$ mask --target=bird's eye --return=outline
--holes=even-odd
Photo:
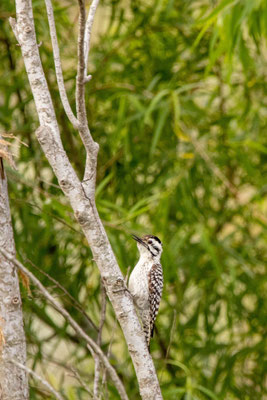
[[[148,240],[148,243],[151,244],[152,242],[152,240]]]

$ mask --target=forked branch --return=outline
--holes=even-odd
[[[11,24],[20,46],[41,126],[36,132],[38,140],[54,172],[63,191],[67,197],[73,209],[75,216],[81,227],[92,250],[94,259],[98,267],[108,296],[111,302],[118,320],[122,328],[135,369],[142,398],[146,400],[158,400],[162,398],[156,372],[146,344],[143,332],[136,314],[132,299],[125,287],[124,280],[96,208],[94,194],[98,146],[92,139],[87,123],[85,109],[84,96],[77,106],[79,123],[83,125],[79,131],[86,149],[87,155],[84,182],[80,182],[73,168],[63,147],[52,101],[43,70],[39,54],[34,25],[31,0],[16,0],[17,20],[11,19]],[[85,20],[85,12],[83,0],[79,0],[80,10],[79,45],[79,57],[77,92],[84,95],[84,75],[85,71],[84,48]],[[81,333],[84,339],[89,340]],[[101,352],[98,357],[103,357]]]

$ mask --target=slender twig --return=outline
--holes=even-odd
[[[42,354],[42,358],[45,359],[50,363],[60,367],[66,370],[68,374],[68,375],[72,376],[78,380],[79,382],[83,387],[90,395],[92,397],[93,397],[93,393],[84,380],[82,376],[82,372],[80,371],[76,368],[71,365],[69,365],[65,362],[57,360],[54,358],[50,358],[52,357],[47,355],[43,353]],[[84,370],[83,372],[83,376],[87,375],[87,374]]]
[[[101,280],[101,306],[100,321],[97,339],[97,345],[101,347],[102,336],[102,332],[105,320],[106,312],[106,293],[105,288]],[[99,399],[100,379],[101,363],[100,358],[96,355],[94,359],[95,361],[95,366],[94,387],[94,400],[98,400]]]
[[[206,163],[207,165],[214,174],[223,184],[232,194],[235,198],[238,195],[236,187],[233,185],[221,171],[213,161],[202,146],[196,141],[192,134],[188,136],[190,136],[190,140],[194,147],[197,152],[200,156]],[[188,130],[186,128],[183,124],[183,130],[186,131]]]
[[[36,372],[20,363],[15,360],[11,359],[10,362],[11,362],[34,377],[37,380],[42,383],[42,385],[46,387],[58,400],[64,400],[62,396],[49,384],[49,382],[42,377],[37,374]]]
[[[74,128],[78,129],[79,125],[78,119],[75,116],[70,106],[65,88],[63,75],[62,70],[60,55],[58,43],[55,23],[52,2],[51,4],[51,0],[45,0],[49,25],[51,39],[53,51],[53,55],[57,80],[61,101],[67,116],[74,127]]]
[[[76,94],[76,102],[77,114],[79,122],[83,125],[88,125],[87,122],[86,110],[84,92],[85,81],[84,83],[85,70],[84,43],[85,28],[86,20],[86,13],[85,4],[84,0],[78,0],[79,6],[79,24],[78,47],[78,62],[77,71]]]
[[[108,348],[107,356],[108,360],[110,358],[111,350],[115,334],[115,329],[117,324],[117,320],[115,319],[114,318],[114,323],[112,328],[112,332]],[[102,386],[106,386],[106,380],[107,376],[106,369],[104,368],[102,380]]]
[[[0,253],[8,260],[14,263],[18,269],[22,271],[25,275],[29,277],[32,281],[40,290],[46,298],[61,315],[65,318],[80,337],[86,341],[86,342],[101,359],[109,374],[111,379],[112,380],[122,399],[129,400],[124,387],[114,368],[112,367],[107,358],[98,345],[94,341],[92,338],[90,338],[65,309],[58,303],[37,278],[22,264],[14,257],[12,255],[1,249],[0,248]]]
[[[170,338],[167,349],[163,364],[163,365],[165,368],[166,364],[169,354],[171,346],[172,343],[175,330],[176,324],[177,313],[175,309],[173,315],[173,320],[170,334]],[[160,378],[159,376],[159,381],[161,382],[164,369],[164,368],[162,368]]]
[[[101,346],[102,336],[102,332],[105,321],[106,311],[106,291],[102,281],[101,282],[101,306],[100,321],[98,333],[97,342],[98,345]]]
[[[100,360],[98,356],[95,356],[94,359],[95,363],[94,380],[94,394],[93,399],[95,400],[99,400],[100,381],[100,379],[101,365]]]
[[[78,130],[86,150],[86,165],[84,177],[87,181],[90,177],[94,185],[92,185],[94,189],[95,177],[96,162],[98,150],[98,146],[92,139],[88,125],[85,102],[85,93],[84,89],[85,81],[89,79],[88,76],[85,80],[86,70],[84,55],[84,42],[86,18],[85,7],[84,0],[79,0],[80,13],[79,16],[79,26],[78,49],[78,68],[76,88],[76,101],[77,119],[75,116],[70,106],[66,92],[62,70],[58,43],[53,10],[51,0],[45,0],[51,37],[56,75],[61,99],[64,109],[68,117],[74,128]]]
[[[18,201],[16,198],[16,202],[22,204],[20,203],[25,203],[29,206],[33,208],[35,208],[39,210],[44,214],[54,219],[70,229],[79,235],[82,235],[82,232],[77,229],[75,229],[72,225],[68,223],[63,219],[52,213],[47,211],[43,211],[45,210],[36,204],[32,203],[31,203],[27,201],[19,199]]]
[[[192,142],[196,150],[204,161],[205,161],[210,168],[218,179],[220,179],[224,186],[227,187],[230,192],[236,197],[237,195],[237,190],[234,185],[230,182],[228,180],[226,177],[216,165],[207,153],[197,141],[196,141],[191,137]]]
[[[85,69],[85,75],[84,77],[87,82],[88,80],[91,75],[87,76],[88,59],[90,48],[90,44],[91,32],[93,24],[95,14],[99,1],[100,0],[93,0],[91,4],[87,20],[86,22],[84,40],[84,49]]]
[[[65,295],[72,301],[72,304],[76,310],[80,312],[86,319],[91,327],[98,332],[98,328],[97,327],[75,298],[57,281],[47,273],[33,263],[31,260],[27,259],[26,258],[26,262],[28,262],[36,269],[42,274],[47,277],[50,281],[54,283],[56,286],[57,287],[62,290]]]
[[[79,6],[79,23],[78,48],[78,60],[76,84],[76,107],[78,120],[80,124],[79,133],[86,150],[86,163],[84,176],[84,180],[86,183],[86,194],[88,198],[93,197],[95,189],[96,169],[98,149],[99,149],[99,145],[94,142],[89,129],[86,110],[85,95],[85,79],[84,79],[86,72],[84,48],[84,43],[86,19],[85,0],[78,0]]]
[[[88,344],[87,343],[87,347],[91,354],[94,359],[95,366],[94,377],[93,397],[93,400],[99,400],[99,387],[100,373],[100,369],[101,365],[99,357],[95,352],[92,347]]]
[[[71,371],[73,375],[69,375],[77,379],[78,381],[85,390],[90,396],[91,399],[92,397],[92,392],[88,386],[83,380],[78,373],[74,368],[71,368]]]
[[[173,317],[173,321],[171,329],[169,344],[168,345],[166,354],[165,359],[165,360],[168,359],[169,354],[171,346],[173,340],[173,336],[175,331],[176,323],[177,313],[175,309],[174,310]]]

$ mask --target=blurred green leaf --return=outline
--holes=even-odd
[[[133,268],[138,259],[138,251],[130,236],[133,231],[139,234],[155,234],[163,241],[164,290],[151,347],[152,355],[159,374],[164,398],[177,400],[194,399],[261,400],[264,396],[264,355],[266,286],[266,151],[267,147],[266,124],[267,85],[266,74],[267,0],[179,2],[172,1],[122,2],[106,0],[97,11],[92,33],[89,72],[94,76],[86,88],[86,104],[90,130],[94,139],[100,146],[98,158],[96,203],[118,262],[124,274]],[[95,340],[98,335],[68,298],[32,265],[36,265],[62,284],[81,305],[97,326],[100,320],[101,306],[100,276],[87,242],[34,135],[39,124],[20,51],[8,22],[8,15],[15,16],[14,3],[2,0],[0,21],[1,81],[0,123],[2,132],[13,133],[17,139],[9,139],[18,170],[13,172],[7,165],[11,211],[18,257],[32,269],[47,288]],[[22,287],[25,328],[27,336],[29,365],[38,371],[51,375],[60,391],[79,400],[86,400],[88,396],[80,381],[70,376],[73,367],[88,387],[93,391],[94,363],[91,356],[69,328],[53,311],[48,303],[32,288],[34,300],[30,300]],[[42,2],[33,1],[38,42],[42,42],[40,53],[60,128],[63,145],[81,182],[84,172],[85,152],[78,133],[70,125],[60,102],[51,52],[49,29]],[[75,100],[78,8],[76,2],[71,0],[67,3],[53,2],[65,83],[71,107],[75,110]],[[135,374],[120,328],[115,321],[114,313],[108,301],[102,339],[102,350],[110,353],[110,360],[122,379],[130,398],[139,398]],[[108,377],[106,387],[101,387],[102,398],[118,399],[118,395]],[[31,383],[31,400],[41,400],[45,394]],[[170,330],[173,325],[173,336],[170,344]],[[178,317],[173,321],[174,311]]]

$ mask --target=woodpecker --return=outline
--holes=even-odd
[[[154,323],[157,316],[163,288],[163,273],[160,259],[162,252],[162,243],[158,237],[151,235],[147,235],[141,238],[133,234],[133,239],[137,241],[137,245],[140,255],[139,261],[134,268],[129,279],[129,290],[133,297],[134,302],[141,320],[147,343],[149,349],[150,340],[153,335]]]

